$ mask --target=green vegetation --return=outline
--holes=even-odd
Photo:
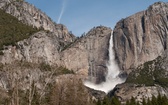
[[[157,97],[153,96],[152,97],[151,101],[149,98],[147,100],[143,98],[143,102],[142,100],[141,105],[168,105],[168,98],[165,96],[161,96],[160,93]],[[136,102],[135,100],[136,99],[132,97],[131,100],[127,101],[126,104],[127,105],[140,105],[140,102]]]
[[[53,75],[55,76],[65,74],[74,74],[73,70],[70,70],[62,66],[56,67],[58,66],[50,66],[50,65],[43,62],[42,64],[41,62],[39,66],[38,66],[41,71],[55,71]]]
[[[52,69],[50,65],[43,62],[43,64],[42,62],[39,66],[40,70],[45,71],[51,71],[51,69]]]
[[[156,84],[160,85],[164,87],[168,87],[168,77],[166,72],[167,72],[166,70],[162,69],[162,66],[161,66],[164,61],[165,60],[160,57],[159,57],[155,60],[147,62],[140,66],[132,72],[129,75],[126,81],[126,83],[142,84],[146,85],[147,86],[154,86]]]
[[[107,98],[107,97],[102,100],[103,101],[98,100],[96,104],[97,105],[168,105],[168,98],[164,95],[165,96],[161,96],[160,93],[157,97],[153,96],[152,97],[151,101],[148,97],[148,99],[144,99],[143,97],[142,102],[137,102],[135,98],[133,97],[129,100],[127,100],[125,104],[121,104],[121,103],[118,99],[117,97]]]
[[[110,97],[105,97],[102,101],[100,100],[97,101],[96,105],[121,105],[121,103],[118,99],[118,98],[114,96],[115,97],[109,98]]]
[[[61,67],[57,68],[57,74],[53,74],[56,75],[57,75],[60,74],[58,75],[65,74],[75,74],[73,70],[70,70],[64,67],[60,66]]]
[[[76,38],[74,41],[67,44],[66,45],[62,42],[60,42],[60,45],[64,47],[60,50],[63,51],[72,46],[73,46],[73,44],[77,42],[79,38]]]
[[[0,50],[0,55],[4,55],[5,54],[1,51]]]
[[[19,21],[18,20],[18,19],[9,14],[5,13],[4,11],[0,9],[0,50],[4,50],[3,49],[4,44],[6,46],[11,45],[15,45],[16,43],[17,42],[21,40],[29,38],[29,36],[38,31],[40,31],[36,28],[34,28],[31,26],[26,25]],[[0,52],[0,56],[1,55],[4,53]]]

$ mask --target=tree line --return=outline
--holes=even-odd
[[[96,105],[168,105],[168,98],[164,95],[165,96],[161,96],[160,94],[156,97],[153,95],[151,99],[148,98],[148,99],[143,98],[142,101],[143,102],[137,102],[135,98],[133,97],[129,100],[127,100],[125,104],[124,103],[122,104],[117,97],[107,98],[107,97],[102,100],[103,101],[98,100],[96,104]]]

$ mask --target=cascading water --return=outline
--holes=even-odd
[[[114,51],[113,48],[113,32],[111,32],[111,35],[109,45],[110,43],[109,48],[109,60],[107,65],[108,71],[107,75],[106,76],[106,81],[101,83],[102,84],[98,84],[92,83],[89,81],[85,81],[84,85],[85,83],[85,87],[86,86],[96,90],[105,91],[103,92],[107,93],[111,90],[118,84],[122,83],[126,80],[119,77],[120,71],[118,65],[116,64]]]

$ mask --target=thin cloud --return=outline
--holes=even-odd
[[[61,11],[59,17],[57,21],[57,23],[60,23],[62,17],[66,8],[67,1],[65,0],[63,0],[62,5]]]

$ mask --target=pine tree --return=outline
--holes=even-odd
[[[121,105],[121,102],[119,101],[117,97],[112,97],[111,101],[111,105]]]
[[[157,99],[153,94],[151,102],[152,104],[153,105],[158,105],[157,100]]]
[[[110,105],[110,99],[107,97],[106,96],[103,100],[103,101],[102,105]]]
[[[130,104],[128,105],[136,105],[136,102],[134,97],[132,97],[130,101]]]
[[[162,97],[163,105],[168,105],[168,99],[165,95],[163,96]]]
[[[147,105],[152,105],[151,101],[148,97],[147,101]]]
[[[137,101],[136,105],[140,105],[139,101],[138,103]]]
[[[128,99],[126,102],[126,105],[129,105],[130,103]]]
[[[97,105],[101,105],[101,102],[99,98],[96,104]]]
[[[143,97],[142,105],[147,105],[146,101]]]

